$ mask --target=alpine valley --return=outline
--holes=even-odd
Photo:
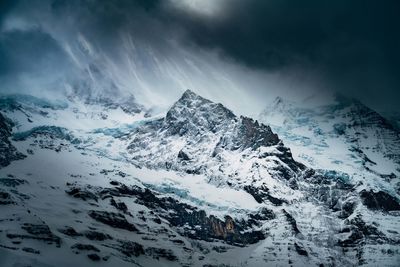
[[[290,266],[400,266],[400,132],[396,126],[360,102],[337,96],[329,103],[312,107],[306,103],[297,103],[278,98],[255,119],[236,115],[221,104],[214,103],[187,89],[166,113],[157,114],[138,103],[133,95],[115,98],[84,95],[78,91],[70,94],[62,101],[53,101],[26,95],[1,95],[0,103],[0,266]]]

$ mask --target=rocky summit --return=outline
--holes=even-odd
[[[63,102],[54,102],[29,96],[14,95],[0,98],[0,266],[292,266],[397,266],[400,261],[400,236],[399,165],[398,156],[399,132],[377,113],[358,102],[336,98],[334,103],[316,108],[304,108],[280,98],[267,107],[257,120],[235,114],[221,104],[215,103],[187,90],[163,115],[155,115],[136,102],[135,98],[125,98],[120,102],[99,97],[81,98],[78,89]]]

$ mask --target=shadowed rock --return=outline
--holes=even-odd
[[[303,256],[307,256],[308,258],[308,252],[302,247],[304,246],[301,246],[296,243],[294,243],[295,249],[298,254]]]
[[[12,200],[12,199],[11,195],[7,192],[0,189],[0,205],[7,205],[16,203]]]
[[[89,211],[89,216],[95,220],[110,226],[116,228],[124,229],[130,231],[137,231],[137,229],[133,224],[129,223],[123,215],[117,213],[102,211],[96,211],[93,210]]]
[[[0,168],[4,167],[10,164],[11,162],[12,161],[22,159],[26,157],[26,156],[19,152],[17,150],[11,143],[9,139],[11,136],[12,129],[13,125],[14,125],[12,121],[7,118],[0,113]]]
[[[84,189],[78,188],[72,188],[70,189],[65,191],[67,194],[76,198],[79,198],[85,201],[88,200],[93,200],[97,202],[98,198],[96,195],[89,191]]]
[[[284,216],[285,214],[286,219],[290,225],[294,234],[300,234],[300,231],[297,226],[297,223],[293,216],[290,214],[285,210],[283,210]]]
[[[89,244],[84,244],[78,243],[71,246],[71,249],[76,250],[83,251],[81,250],[87,251],[91,251],[100,252],[100,250],[94,246]]]
[[[22,227],[20,227],[30,234],[31,235],[15,234],[10,234],[12,233],[7,234],[7,237],[11,239],[33,239],[37,240],[46,241],[49,243],[56,243],[57,246],[60,246],[61,242],[61,239],[53,234],[48,226],[44,224],[36,224],[24,223]]]
[[[117,247],[113,247],[117,249],[121,252],[121,253],[125,255],[125,256],[132,257],[132,256],[137,257],[141,255],[144,255],[145,253],[143,246],[141,244],[131,241],[124,241],[120,240],[119,243],[120,243]]]
[[[65,235],[74,237],[78,236],[82,236],[82,234],[78,233],[74,228],[67,226],[65,228],[57,230],[61,233],[65,234]]]
[[[372,210],[379,210],[387,212],[390,211],[395,211],[400,210],[400,205],[398,200],[394,197],[382,191],[374,192],[372,190],[368,191],[367,190],[363,190],[360,192],[360,196],[363,204]]]
[[[10,178],[0,178],[0,184],[1,184],[8,187],[16,187],[23,184],[27,183],[27,181],[22,179]]]
[[[156,259],[163,258],[164,258],[170,261],[175,261],[178,259],[174,254],[172,250],[168,249],[151,247],[145,250],[146,255],[149,255]]]
[[[113,238],[109,235],[108,234],[96,231],[90,231],[92,230],[83,232],[83,234],[87,239],[91,240],[102,241],[110,239],[112,239]]]

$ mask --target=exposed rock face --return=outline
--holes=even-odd
[[[181,135],[196,135],[202,132],[209,131],[216,133],[225,128],[226,122],[235,119],[235,115],[229,110],[220,104],[214,103],[195,94],[188,89],[182,96],[171,108],[167,113],[163,125],[163,129],[167,130],[169,135],[173,135],[177,134]]]
[[[399,200],[398,200],[394,197],[382,191],[374,192],[372,190],[368,191],[364,190],[360,192],[360,196],[364,205],[365,205],[370,209],[375,210],[379,210],[387,212],[390,211],[395,211],[400,210],[400,205]]]
[[[355,251],[359,266],[367,263],[364,257],[365,252],[363,248],[366,244],[370,244],[378,245],[376,244],[397,245],[398,242],[388,239],[385,234],[378,230],[376,226],[368,224],[364,222],[361,215],[357,215],[356,217],[350,220],[345,221],[347,226],[342,229],[342,234],[346,234],[346,238],[338,240],[338,245],[344,248],[345,251]]]
[[[298,254],[304,256],[308,256],[308,252],[301,246],[296,243],[294,243],[295,249]]]
[[[285,210],[283,210],[284,215],[286,218],[286,219],[290,225],[294,234],[300,234],[300,230],[298,228],[296,220],[295,220],[291,214],[290,214]]]
[[[0,189],[0,205],[6,205],[13,204],[14,202],[11,196],[11,194],[7,192]]]
[[[9,139],[11,136],[12,129],[13,123],[5,117],[0,112],[0,168],[9,165],[11,161],[25,158],[25,155],[24,155],[16,150],[16,149],[11,143]]]
[[[89,259],[91,259],[93,261],[100,261],[101,257],[100,259],[100,256],[94,253],[90,254],[87,255]]]
[[[98,197],[94,194],[87,190],[82,189],[74,187],[73,187],[68,190],[66,190],[66,193],[76,198],[79,198],[83,200],[92,200],[97,201],[98,199]]]
[[[144,254],[145,253],[144,249],[142,245],[135,242],[129,241],[120,241],[119,244],[120,242],[119,248],[121,252],[122,253],[127,256],[130,257],[132,256],[137,257]]]
[[[262,186],[258,188],[256,188],[248,185],[243,187],[243,189],[254,197],[254,198],[258,203],[262,203],[267,200],[273,204],[273,205],[280,206],[284,203],[285,203],[285,201],[278,198],[274,197],[270,195],[269,190],[266,186]]]
[[[23,184],[29,183],[27,181],[23,179],[9,178],[0,178],[0,184],[1,184],[7,187],[13,187],[13,188]]]
[[[257,123],[259,122],[253,120],[253,119],[241,116],[239,119],[239,124],[234,130],[234,135],[227,135],[223,136],[219,145],[224,148],[228,148],[232,150],[239,149],[243,150],[249,148],[255,150],[262,146],[268,147],[269,146],[277,145],[280,141],[277,135],[272,132],[270,127],[266,125]]]
[[[108,225],[112,227],[123,229],[130,231],[137,231],[137,229],[133,224],[129,223],[123,215],[117,213],[102,211],[97,211],[91,210],[93,211],[89,211],[89,216],[94,219],[100,222]]]
[[[254,178],[262,181],[263,177],[259,177],[259,166],[266,169],[272,176],[287,180],[297,176],[305,167],[293,160],[289,149],[285,147],[277,135],[272,132],[270,127],[246,117],[237,117],[231,111],[220,104],[214,103],[188,90],[182,96],[171,108],[167,113],[164,119],[150,121],[132,131],[130,135],[131,142],[127,149],[132,156],[133,162],[152,168],[162,168],[183,171],[190,174],[202,174],[206,173],[218,184],[228,184],[232,186],[236,186],[250,182],[240,179],[244,176],[249,176],[249,173],[254,173]],[[233,166],[232,160],[253,161],[253,158],[258,158],[257,163],[249,164],[239,173]],[[227,181],[226,176],[234,178]]]
[[[83,234],[87,239],[91,240],[102,241],[111,239],[113,238],[109,235],[108,234],[96,231],[89,231],[91,230],[83,232]]]
[[[29,235],[25,234],[15,234],[11,233],[7,234],[7,237],[11,239],[19,239],[21,240],[26,239],[30,239],[44,241],[50,243],[50,244],[54,243],[59,247],[61,244],[61,239],[57,236],[52,233],[49,227],[45,224],[36,224],[24,223],[22,227],[21,228],[26,231]]]
[[[65,226],[67,227],[57,230],[61,233],[65,235],[74,237],[77,236],[82,236],[82,234],[79,234],[74,228],[67,226]]]
[[[114,196],[132,196],[136,197],[138,202],[156,211],[160,212],[160,207],[162,210],[160,215],[169,221],[173,226],[178,227],[183,231],[183,234],[195,239],[200,239],[209,241],[213,238],[223,240],[230,244],[243,245],[255,243],[265,238],[265,235],[261,232],[247,227],[246,223],[235,222],[230,216],[225,217],[225,222],[212,215],[208,216],[204,210],[200,210],[187,204],[181,203],[170,197],[157,197],[154,193],[147,189],[143,190],[139,188],[130,188],[124,185],[120,185],[114,189],[105,189],[100,192],[103,194],[110,194]],[[260,217],[264,220],[269,220],[269,217]],[[170,213],[171,209],[175,213]]]
[[[92,245],[88,244],[84,244],[78,243],[76,244],[72,246],[71,245],[71,249],[76,250],[83,251],[81,250],[87,251],[91,251],[100,252],[100,250],[96,247]]]
[[[175,261],[179,259],[174,255],[173,251],[169,249],[158,248],[150,247],[152,248],[147,248],[145,251],[146,253],[156,259],[164,258],[170,261]]]

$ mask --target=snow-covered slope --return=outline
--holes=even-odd
[[[66,98],[61,100],[53,101],[42,99],[27,95],[4,95],[0,97],[0,111],[15,123],[14,127],[16,131],[25,131],[38,126],[49,125],[63,127],[72,130],[86,130],[104,127],[114,127],[150,116],[149,111],[136,103],[133,97],[125,99],[121,102],[114,100],[102,98],[80,100],[80,97],[76,95],[70,95]]]
[[[291,142],[286,135],[277,135],[267,126],[247,117],[238,117],[223,106],[186,91],[164,116],[152,116],[142,109],[133,113],[113,103],[111,107],[102,101],[79,101],[79,96],[58,104],[30,97],[3,98],[1,111],[8,126],[1,137],[21,158],[9,158],[9,165],[0,169],[0,265],[67,266],[257,266],[334,266],[375,265],[396,266],[399,261],[400,225],[400,211],[399,196],[393,186],[395,178],[380,184],[372,170],[362,181],[360,175],[327,165],[311,165],[295,153],[301,146],[294,146],[294,157],[291,151]],[[383,158],[397,159],[391,151]]]
[[[381,116],[358,101],[337,96],[332,103],[310,108],[305,107],[308,103],[294,103],[278,98],[260,114],[260,120],[271,125],[271,126],[291,149],[296,159],[304,164],[317,168],[336,170],[345,172],[354,177],[358,177],[359,181],[368,183],[372,180],[381,186],[400,192],[400,132]]]
[[[244,117],[236,117],[231,111],[219,104],[213,103],[197,95],[190,91],[186,91],[180,99],[173,105],[164,118],[149,121],[132,131],[129,135],[130,142],[128,149],[132,163],[158,169],[168,169],[197,174],[207,174],[211,182],[217,185],[241,186],[275,181],[274,178],[283,180],[282,186],[290,185],[291,178],[295,178],[304,166],[293,161],[290,152],[268,126],[260,124],[252,119]]]

